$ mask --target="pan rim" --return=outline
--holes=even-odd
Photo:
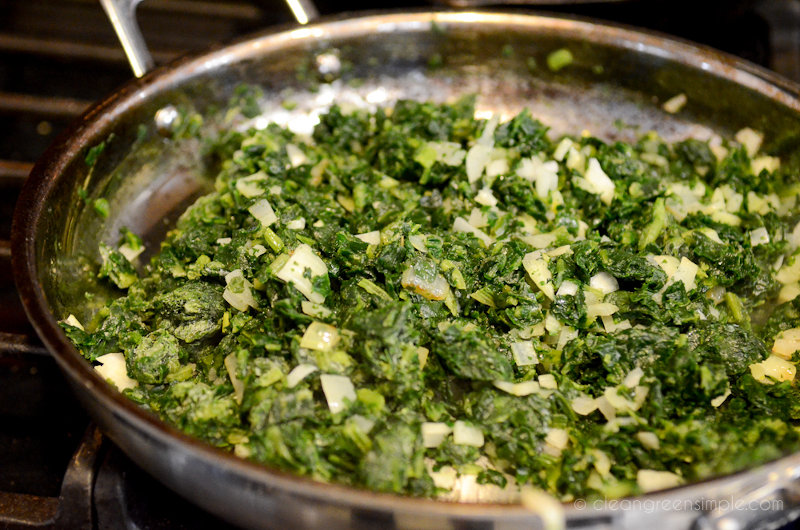
[[[102,380],[68,340],[49,309],[36,265],[38,222],[59,177],[84,145],[103,136],[116,120],[140,102],[156,95],[178,77],[199,75],[229,62],[238,62],[255,53],[266,53],[282,48],[288,42],[316,42],[360,35],[366,32],[398,25],[410,31],[425,31],[430,23],[496,26],[501,24],[536,30],[546,29],[566,36],[578,35],[593,42],[634,48],[641,52],[662,56],[725,78],[765,95],[800,113],[800,86],[756,65],[715,50],[656,33],[603,22],[598,23],[575,17],[495,11],[458,11],[420,10],[410,12],[382,11],[332,17],[302,28],[279,27],[241,39],[230,45],[200,55],[180,59],[124,86],[92,107],[59,137],[35,165],[20,195],[12,224],[12,254],[14,277],[29,320],[64,372],[117,418],[167,445],[179,444],[195,458],[223,468],[225,472],[254,484],[316,501],[354,507],[472,518],[500,517],[511,520],[535,514],[519,504],[464,503],[401,496],[321,482],[245,460],[186,435],[137,405]],[[675,496],[695,498],[710,487],[721,490],[736,483],[764,482],[769,474],[800,466],[800,451],[753,468],[664,491],[628,498],[643,500]],[[570,503],[564,503],[568,518],[598,514],[578,510]],[[601,32],[588,32],[592,28],[603,28]]]

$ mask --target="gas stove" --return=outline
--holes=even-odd
[[[0,528],[228,528],[225,524],[165,488],[131,462],[98,431],[78,405],[52,359],[36,337],[19,302],[11,277],[9,237],[12,212],[17,196],[33,164],[58,133],[92,103],[132,77],[122,51],[98,3],[93,0],[0,0]],[[727,51],[772,69],[793,80],[800,81],[800,2],[792,0],[707,1],[699,2],[647,0],[566,5],[563,0],[538,9],[588,16],[662,31]],[[282,2],[271,0],[149,0],[140,6],[139,19],[156,61],[164,63],[180,55],[272,25],[291,22],[290,13]],[[322,14],[375,7],[359,0],[319,4]],[[422,2],[390,2],[380,7],[390,8],[431,6]],[[470,0],[446,0],[445,4],[459,6]]]

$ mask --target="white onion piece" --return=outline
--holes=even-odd
[[[287,388],[293,388],[309,375],[319,369],[314,364],[299,364],[288,373],[286,380]]]
[[[453,227],[454,231],[470,233],[474,235],[479,239],[488,247],[494,242],[493,238],[481,230],[469,224],[464,218],[459,216],[455,219]]]
[[[574,296],[578,294],[579,286],[573,282],[568,280],[564,280],[556,293],[557,296]]]
[[[303,243],[298,246],[284,265],[275,275],[283,281],[292,285],[312,302],[319,304],[324,302],[325,298],[321,293],[314,291],[312,280],[305,276],[306,269],[310,270],[310,275],[312,279],[323,275],[327,276],[328,271],[324,261],[316,255],[309,245]]]
[[[532,341],[520,341],[511,343],[510,347],[515,363],[519,366],[528,366],[538,364],[538,357],[534,347]]]
[[[234,398],[238,404],[241,404],[244,392],[244,383],[237,377],[237,361],[235,353],[232,353],[225,357],[224,362],[225,367],[234,390]]]
[[[340,336],[337,329],[333,326],[319,322],[312,322],[306,330],[300,341],[300,347],[318,351],[329,351],[335,348],[340,341]]]
[[[756,229],[749,232],[749,236],[752,248],[759,245],[768,244],[770,241],[769,233],[765,227],[760,227]]]
[[[666,471],[660,471],[644,469],[637,470],[637,483],[642,490],[646,493],[670,488],[678,486],[683,483],[683,479],[674,473]]]
[[[232,306],[242,312],[247,311],[248,307],[256,308],[257,304],[252,294],[251,289],[252,285],[244,276],[240,269],[236,269],[225,276],[225,280],[227,285],[223,293],[223,298]]]
[[[291,167],[295,168],[301,165],[308,163],[309,161],[307,157],[303,151],[297,146],[290,143],[286,145],[286,149],[287,155],[289,159]]]
[[[477,447],[483,446],[484,442],[484,437],[482,432],[479,428],[459,420],[454,423],[453,434],[454,443],[460,445],[465,445]]]
[[[617,279],[607,272],[599,272],[590,278],[590,287],[599,291],[605,295],[615,292],[619,289],[619,285]]]
[[[743,128],[736,133],[735,140],[744,146],[749,156],[753,157],[759,150],[763,141],[763,135],[761,132],[748,128]]]
[[[335,414],[344,410],[348,407],[348,402],[353,403],[356,401],[356,395],[354,387],[350,379],[346,376],[339,375],[323,374],[320,378],[322,389],[331,412]]]
[[[498,200],[493,196],[491,189],[487,187],[482,187],[476,195],[474,201],[482,205],[492,207],[498,204]]]
[[[77,318],[72,314],[70,314],[63,322],[66,324],[79,329],[84,330],[83,326]]]
[[[492,147],[490,146],[478,144],[469,149],[466,156],[466,171],[469,183],[472,183],[480,179],[486,167],[489,163],[491,159]]]
[[[269,202],[265,199],[260,199],[248,208],[248,211],[260,222],[263,227],[267,227],[274,223],[278,218]]]
[[[247,177],[239,178],[235,183],[236,190],[243,196],[247,198],[251,198],[264,194],[264,189],[257,184],[267,181],[267,175],[263,172],[259,172]]]
[[[360,234],[356,234],[355,237],[361,240],[366,243],[373,245],[379,245],[381,241],[381,236],[380,231],[376,230],[369,232]]]
[[[641,431],[635,435],[636,439],[645,447],[652,450],[658,450],[660,447],[660,441],[655,433],[645,431]]]
[[[138,386],[138,382],[128,376],[125,359],[123,353],[109,353],[96,358],[100,365],[94,367],[95,371],[105,379],[110,382],[120,391]]]
[[[421,425],[421,433],[423,441],[423,446],[427,448],[434,448],[439,446],[452,431],[452,430],[446,423],[440,422],[423,422]]]
[[[298,218],[287,223],[286,226],[288,229],[295,230],[301,230],[305,229],[306,223],[305,218]]]

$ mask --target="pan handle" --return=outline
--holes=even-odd
[[[154,68],[155,63],[151,54],[148,49],[136,20],[135,12],[138,5],[142,0],[99,0],[117,34],[135,76],[141,77]],[[312,0],[285,0],[288,6],[298,23],[303,25],[317,18],[320,14]]]

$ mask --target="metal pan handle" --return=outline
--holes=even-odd
[[[135,76],[141,77],[154,68],[155,63],[148,49],[136,20],[135,12],[138,5],[142,0],[99,0],[115,30],[124,50]],[[319,13],[312,0],[285,0],[288,6],[298,23],[303,25],[319,17]]]

